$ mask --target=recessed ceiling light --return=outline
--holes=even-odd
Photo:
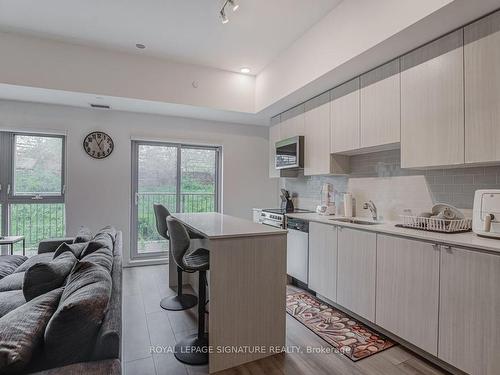
[[[135,45],[138,49],[145,49],[146,47],[144,44],[138,43]]]
[[[242,67],[240,70],[241,73],[246,74],[250,73],[250,68],[246,67]]]

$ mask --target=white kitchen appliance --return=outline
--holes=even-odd
[[[331,183],[323,183],[321,191],[321,204],[316,207],[316,212],[321,215],[335,215],[336,208],[335,203],[333,199],[335,191]]]
[[[287,236],[287,273],[288,275],[305,284],[308,284],[308,264],[309,254],[308,250],[309,238],[309,222],[299,219],[291,218],[287,218],[287,223],[286,227],[288,231]]]
[[[496,238],[500,239],[500,189],[489,189],[487,190],[477,190],[475,193],[473,209],[473,221],[472,226],[475,233],[480,236]]]

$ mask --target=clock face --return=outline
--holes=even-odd
[[[110,136],[102,132],[97,131],[91,133],[86,136],[83,142],[83,146],[86,153],[93,158],[97,159],[101,159],[105,158],[111,154],[114,148],[114,143]]]

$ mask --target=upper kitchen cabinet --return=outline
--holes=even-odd
[[[358,77],[335,88],[331,92],[331,153],[349,153],[360,148],[360,93],[359,89],[360,79]]]
[[[271,118],[271,126],[269,129],[269,178],[275,178],[280,177],[280,171],[275,168],[275,162],[276,150],[275,143],[279,141],[281,137],[280,134],[280,115]]]
[[[305,138],[304,161],[304,175],[307,175],[344,174],[349,172],[349,161],[347,157],[341,156],[334,156],[330,154],[330,92],[327,92],[312,99],[305,103],[305,125],[304,134]]]
[[[500,162],[500,110],[500,14],[499,11],[466,27],[464,31],[465,91],[465,162],[469,163]]]
[[[404,55],[401,59],[401,164],[402,168],[418,168],[460,165],[465,162],[464,143],[463,53],[463,31],[460,29],[416,50]]]
[[[301,104],[281,114],[280,135],[281,140],[297,136],[303,136],[305,128],[304,119],[304,104]]]
[[[376,233],[339,227],[338,230],[338,250],[337,269],[337,303],[366,319],[373,322],[375,321],[376,267]]]
[[[438,357],[465,372],[471,374],[493,375],[500,374],[500,358],[498,352],[500,345],[500,294],[497,289],[500,284],[500,256],[455,248],[442,248],[441,253],[439,336]]]
[[[430,243],[378,234],[377,239],[376,324],[386,329],[422,349],[437,356],[438,334],[439,273],[440,247]]]
[[[400,137],[400,116],[401,112],[400,89],[400,63],[398,58],[361,76],[360,81],[360,148],[366,148],[388,146],[383,148],[395,148],[399,147]]]

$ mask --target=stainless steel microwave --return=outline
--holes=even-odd
[[[275,143],[276,150],[275,155],[275,169],[287,169],[304,168],[304,136],[297,136],[291,138],[285,139]]]

